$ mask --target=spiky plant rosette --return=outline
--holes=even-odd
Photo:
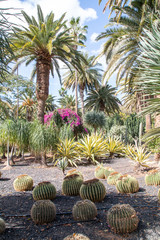
[[[84,179],[83,176],[83,174],[79,171],[76,169],[71,169],[73,170],[69,170],[66,175],[67,176],[69,176],[75,174],[79,175],[82,179]]]
[[[36,201],[33,205],[31,209],[31,216],[32,220],[36,223],[34,224],[42,224],[51,222],[55,219],[56,215],[56,208],[54,204],[54,203],[49,200],[40,200]]]
[[[1,217],[0,219],[0,234],[1,234],[5,231],[6,225],[5,227],[5,222]]]
[[[107,183],[110,185],[115,185],[117,180],[118,180],[121,175],[122,177],[122,174],[118,172],[113,172],[112,174],[111,172],[107,179]]]
[[[65,240],[90,240],[88,237],[82,234],[77,233],[73,233],[73,234],[68,236],[63,239]]]
[[[105,177],[104,173],[105,169],[102,165],[98,165],[100,166],[96,167],[94,174],[96,178],[100,179],[104,179]]]
[[[94,203],[91,201],[87,199],[84,200],[80,201],[78,201],[73,207],[72,212],[74,220],[83,221],[91,220],[95,218],[97,214],[97,209]]]
[[[146,173],[145,180],[146,185],[157,185],[155,186],[160,185],[160,172],[157,170],[151,170],[153,171],[149,171],[147,175]]]
[[[127,174],[120,176],[116,182],[116,188],[118,192],[123,193],[133,193],[138,192],[139,188],[139,184],[137,179],[136,178],[131,176]]]
[[[33,193],[33,199],[37,201],[38,200],[43,200],[47,199],[51,200],[55,198],[56,196],[56,189],[54,185],[49,182],[45,182],[45,181],[40,183],[34,188]]]
[[[62,191],[64,195],[74,196],[79,195],[80,188],[83,182],[83,181],[82,177],[77,174],[71,174],[73,175],[66,176],[63,181],[62,187]]]
[[[135,230],[136,230],[138,226],[139,220],[133,207],[132,207],[128,204],[117,204],[110,208],[107,214],[107,222],[112,231],[118,233],[124,234],[126,233],[130,233]]]
[[[110,167],[106,167],[104,171],[104,176],[106,180],[110,174],[116,171]]]
[[[100,180],[95,178],[96,179],[92,179],[84,182],[83,183],[80,189],[80,197],[83,199],[88,199],[94,202],[98,202],[102,201],[105,197],[106,193],[106,189],[104,185]]]
[[[24,174],[19,176],[14,180],[13,185],[15,190],[18,191],[28,191],[32,190],[33,186],[33,181],[32,177],[28,176],[30,175]]]

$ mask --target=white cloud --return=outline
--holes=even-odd
[[[97,33],[93,33],[90,38],[92,40],[90,41],[94,43],[95,41],[96,43],[96,39],[99,34]]]

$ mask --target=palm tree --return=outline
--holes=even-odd
[[[39,5],[37,5],[38,23],[35,19],[34,16],[30,17],[23,10],[22,13],[28,25],[28,28],[25,27],[21,28],[15,28],[15,33],[13,34],[12,41],[13,43],[12,48],[15,54],[15,60],[20,60],[15,67],[15,70],[19,64],[26,61],[26,66],[33,61],[35,61],[35,68],[34,66],[32,77],[36,75],[37,80],[36,83],[36,95],[38,103],[38,118],[41,123],[44,123],[44,116],[45,102],[48,97],[49,87],[49,79],[50,71],[53,76],[54,72],[54,68],[56,70],[59,77],[60,77],[59,66],[59,60],[69,67],[70,65],[68,61],[70,61],[76,68],[81,57],[81,55],[72,47],[76,46],[72,36],[65,34],[69,31],[64,28],[66,21],[64,21],[65,13],[58,20],[54,20],[54,16],[53,12],[52,12],[44,18],[42,11]],[[78,55],[78,58],[74,57]]]
[[[73,68],[71,73],[70,71],[66,73],[63,80],[63,84],[64,88],[71,88],[74,90],[76,86],[76,76],[78,80],[78,87],[80,95],[81,101],[82,117],[84,117],[84,91],[86,91],[94,87],[98,88],[99,85],[102,77],[101,72],[102,71],[100,67],[101,65],[97,63],[96,65],[95,61],[95,57],[93,56],[89,57],[88,54],[84,54],[84,58],[85,58],[87,63],[86,65],[83,61],[81,64],[84,71],[84,73],[82,72],[78,72],[74,69]]]

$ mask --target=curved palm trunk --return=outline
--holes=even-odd
[[[82,120],[84,117],[84,113],[85,115],[84,108],[84,90],[81,86],[79,90],[80,90],[81,106],[82,114]]]
[[[47,100],[49,92],[49,83],[50,65],[50,60],[49,60],[42,58],[43,59],[38,59],[37,62],[36,66],[37,70],[37,76],[36,89],[36,93],[38,104],[38,111],[37,116],[38,114],[38,119],[43,125],[44,123],[44,115],[45,101]]]

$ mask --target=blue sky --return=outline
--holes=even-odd
[[[39,4],[43,10],[44,16],[52,11],[55,13],[55,18],[60,17],[66,11],[66,18],[69,19],[72,17],[80,17],[83,25],[88,25],[88,30],[86,46],[85,50],[91,55],[96,55],[100,52],[100,48],[102,48],[102,43],[105,41],[94,41],[95,36],[96,36],[105,30],[104,26],[108,23],[108,15],[109,11],[108,10],[103,14],[103,8],[106,1],[107,0],[103,0],[100,6],[98,4],[98,0],[40,0],[22,0],[24,1],[16,0],[8,0],[1,3],[1,7],[16,7],[24,10],[28,15],[32,15],[37,16],[36,9],[36,5]],[[55,73],[54,79],[50,77],[50,94],[51,94],[57,97],[58,95],[58,91],[61,87],[58,78]],[[25,77],[29,77],[32,70],[32,66],[27,67],[23,66],[19,70],[19,74]],[[106,67],[105,58],[100,59],[100,63],[102,63],[104,70]],[[115,82],[114,77],[108,83],[115,86]]]

